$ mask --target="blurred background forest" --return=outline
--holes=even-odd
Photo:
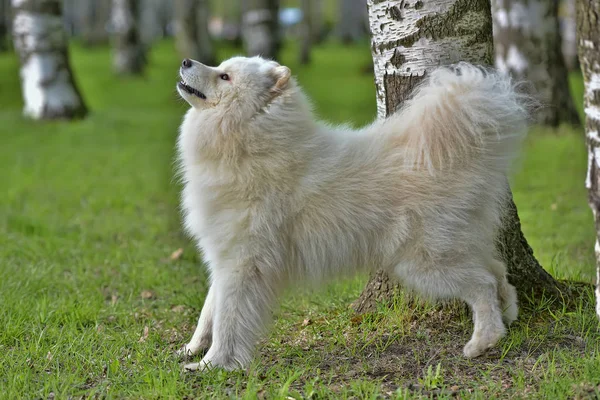
[[[287,65],[314,103],[316,115],[327,121],[362,126],[377,115],[374,75],[366,0],[63,0],[0,0],[0,279],[0,398],[174,398],[195,397],[298,398],[321,394],[323,398],[402,397],[405,389],[447,390],[480,398],[533,394],[540,398],[563,398],[581,393],[593,393],[600,378],[599,343],[592,294],[574,310],[542,312],[548,306],[541,297],[531,318],[518,321],[493,357],[469,361],[461,359],[459,346],[470,330],[470,315],[440,324],[434,309],[401,302],[371,318],[359,319],[347,306],[358,297],[367,279],[363,276],[328,286],[317,294],[288,296],[278,313],[277,322],[249,373],[185,375],[174,352],[189,338],[206,293],[207,278],[195,246],[182,232],[178,203],[180,185],[175,177],[174,147],[181,118],[189,106],[175,92],[180,62],[185,56],[213,65],[235,54],[262,54]],[[551,44],[495,29],[497,67],[535,84],[552,111],[540,114],[525,144],[523,155],[511,182],[523,230],[542,266],[558,279],[592,282],[594,278],[594,228],[585,185],[587,155],[583,130],[583,79],[578,65],[574,0],[530,2],[548,5],[553,13],[530,6],[531,18],[519,21],[533,37],[541,14],[549,15],[560,29]],[[493,0],[493,11],[521,1]],[[494,28],[503,28],[502,12],[494,12]],[[450,333],[435,331],[447,325]],[[430,324],[421,316],[434,317]]]

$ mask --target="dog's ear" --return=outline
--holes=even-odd
[[[284,66],[278,66],[271,70],[276,82],[270,91],[275,94],[279,93],[285,88],[288,83],[291,76],[291,71],[288,67]]]

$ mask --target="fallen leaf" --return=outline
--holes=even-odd
[[[185,310],[185,306],[183,305],[176,305],[171,307],[171,310],[178,313],[183,312]]]
[[[143,290],[141,293],[142,300],[143,299],[153,299],[156,297],[154,292],[153,292],[149,290]]]
[[[179,248],[173,252],[170,256],[170,259],[173,260],[177,260],[182,256],[183,252],[183,248]]]
[[[143,333],[138,342],[141,343],[145,342],[149,335],[149,330],[148,326],[144,326]]]

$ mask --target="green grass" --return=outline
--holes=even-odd
[[[123,398],[287,398],[372,398],[378,396],[398,398],[426,396],[488,398],[509,396],[547,398],[590,395],[600,380],[598,324],[593,312],[591,290],[585,288],[572,309],[550,309],[543,299],[537,299],[532,313],[519,319],[500,346],[482,359],[464,360],[459,353],[472,328],[467,311],[451,318],[446,307],[432,306],[402,295],[391,309],[359,319],[347,308],[366,282],[363,277],[332,284],[314,292],[297,291],[284,299],[270,335],[260,344],[255,362],[247,372],[212,371],[205,374],[184,373],[174,351],[191,336],[206,290],[206,276],[193,245],[181,232],[177,198],[180,189],[173,177],[174,144],[178,125],[186,106],[178,100],[174,88],[179,61],[169,41],[156,45],[147,74],[142,78],[118,79],[111,74],[108,49],[72,49],[74,69],[92,113],[83,121],[39,123],[22,119],[16,57],[10,54],[0,55],[0,297],[0,398],[92,397]],[[584,186],[586,154],[582,132],[564,128],[557,132],[533,130],[512,184],[524,231],[543,265],[559,278],[592,281],[594,231]],[[295,48],[287,47],[283,56],[314,101],[317,113],[327,120],[362,125],[375,117],[375,100],[368,45],[346,48],[327,43],[316,49],[312,66],[298,67]],[[182,247],[182,257],[172,261],[169,254]],[[574,89],[581,91],[581,79],[574,75]],[[223,48],[222,57],[235,53],[233,49]]]

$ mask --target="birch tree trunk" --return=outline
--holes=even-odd
[[[138,24],[138,20],[140,13],[139,4],[139,0],[112,0],[112,12],[111,17],[113,29],[113,67],[116,73],[122,75],[141,74],[146,64],[145,50],[141,39]]]
[[[310,0],[310,18],[311,40],[312,44],[318,44],[322,42],[324,38],[324,9],[324,2],[320,0]]]
[[[584,79],[584,107],[586,123],[585,127],[588,147],[588,169],[585,183],[589,194],[589,204],[593,212],[597,235],[595,250],[597,269],[596,292],[596,312],[600,318],[600,187],[600,0],[579,0],[577,4],[577,15],[579,60]]]
[[[8,23],[9,7],[9,3],[7,3],[7,0],[0,0],[0,52],[7,50],[8,46],[8,40],[7,36],[9,31],[7,21]]]
[[[111,8],[110,3],[105,0],[79,0],[81,9],[82,43],[87,46],[92,46],[109,42],[109,35],[107,29],[107,25],[110,20]]]
[[[579,68],[578,60],[577,45],[576,8],[576,0],[563,0],[561,3],[562,12],[559,11],[560,32],[562,41],[561,44],[561,49],[567,70],[571,71]]]
[[[65,30],[69,38],[77,35],[80,31],[79,27],[81,23],[81,13],[79,9],[81,5],[77,0],[62,0],[62,13]]]
[[[59,0],[13,0],[13,34],[14,46],[19,56],[20,62],[20,76],[24,106],[23,114],[34,119],[48,119],[82,117],[88,112],[73,78],[68,56],[67,37],[63,24],[61,13],[61,4]]]
[[[337,23],[337,34],[343,43],[349,43],[357,41],[365,36],[368,18],[367,15],[367,5],[365,0],[339,0],[339,19]]]
[[[402,0],[368,0],[372,42],[371,46],[375,72],[378,118],[384,118],[397,110],[432,68],[461,61],[490,65],[493,57],[492,24],[489,0],[447,0],[406,2]],[[542,292],[558,295],[558,284],[538,263],[521,230],[517,209],[511,199],[499,238],[499,251],[507,265],[510,282],[516,287],[520,297]],[[389,302],[400,287],[382,270],[372,275],[363,292],[353,305],[356,311],[361,313],[375,311],[378,302]]]
[[[562,122],[577,125],[581,124],[569,90],[568,72],[562,55],[558,16],[558,0],[491,0],[494,20],[495,64],[500,71],[512,75],[518,80],[525,80],[533,84],[536,96],[544,106],[536,113],[535,117],[538,123],[550,126],[557,126]]]
[[[303,17],[301,29],[302,29],[302,42],[300,48],[300,55],[299,60],[301,64],[308,64],[310,61],[310,53],[312,45],[313,37],[312,21],[313,15],[312,9],[314,1],[310,0],[301,0],[302,13]]]
[[[260,55],[266,58],[277,58],[280,45],[280,39],[278,19],[279,4],[279,0],[245,0],[243,6],[242,37],[247,54],[250,56]]]
[[[208,30],[209,15],[208,0],[176,0],[175,4],[177,25],[176,30],[176,41],[178,50],[183,58],[190,58],[201,62],[208,65],[213,65],[215,61],[214,53]]]

